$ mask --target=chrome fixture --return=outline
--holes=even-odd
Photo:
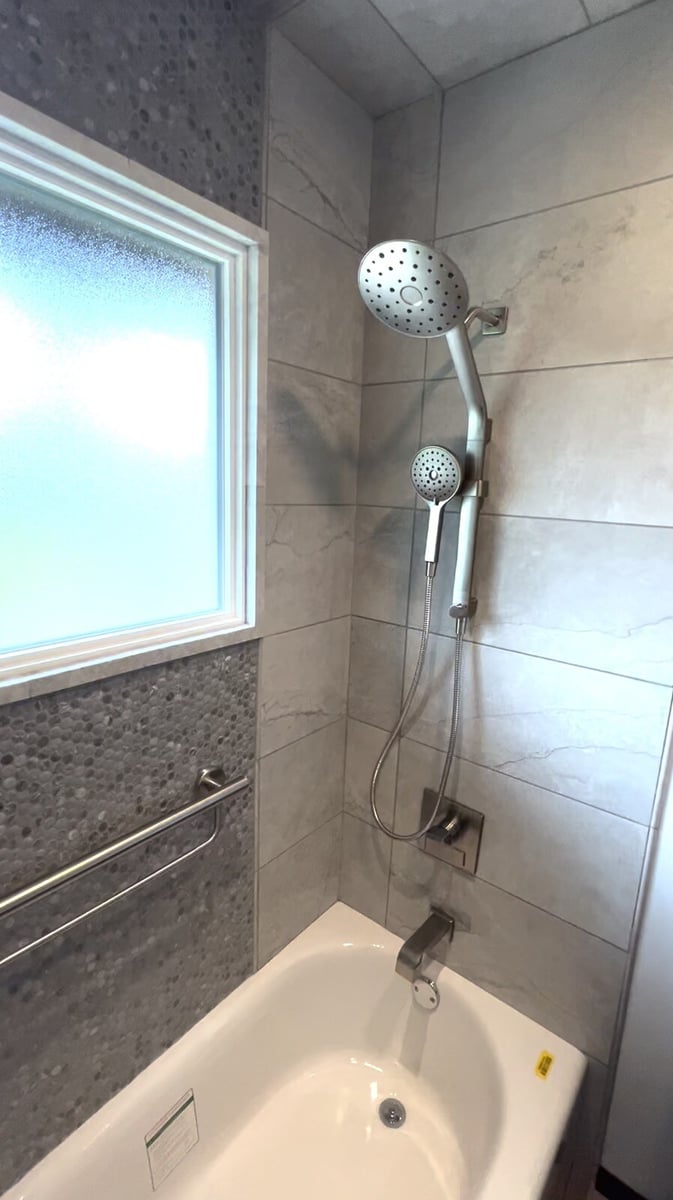
[[[426,576],[434,576],[439,554],[442,516],[446,504],[458,493],[462,480],[462,469],[456,456],[449,450],[440,446],[430,445],[422,448],[412,462],[410,471],[412,483],[417,493],[429,506],[429,517],[425,551]]]
[[[466,623],[476,610],[476,599],[471,593],[479,511],[489,488],[484,476],[486,447],[491,435],[484,394],[466,330],[474,320],[481,320],[483,333],[504,334],[509,314],[505,305],[470,308],[467,284],[458,266],[440,251],[410,239],[383,242],[368,250],[361,261],[357,277],[361,297],[375,318],[393,330],[416,338],[446,337],[467,410],[467,437],[463,471],[452,453],[442,447],[424,447],[412,462],[412,480],[419,495],[430,505],[430,515],[426,545],[426,584],[422,633],[415,671],[398,720],[386,742],[373,771],[370,787],[370,807],[378,827],[394,840],[411,841],[427,835],[436,824],[454,757],[460,716],[462,654]],[[431,618],[433,579],[437,564],[443,510],[450,497],[459,494],[461,502],[453,593],[449,612],[456,622],[453,691],[449,742],[433,815],[421,828],[407,834],[395,832],[383,822],[376,806],[377,781],[388,753],[402,733],[418,687],[426,656]],[[430,495],[430,484],[436,485],[437,495]]]
[[[198,774],[195,786],[196,793],[206,793],[182,808],[149,824],[65,867],[31,884],[0,899],[0,917],[4,917],[31,903],[90,871],[190,818],[213,808],[224,800],[244,789],[250,782],[247,775],[226,785],[223,773],[220,768],[203,768]],[[219,831],[219,810],[215,809],[212,833],[196,846],[135,882],[55,928],[0,959],[0,968],[71,929],[124,897],[129,895],[202,851],[214,841]]]
[[[470,874],[476,874],[484,820],[483,814],[454,800],[450,800],[448,811],[443,819],[428,831],[422,847],[426,852],[456,868]],[[425,788],[423,795],[423,812],[436,805],[437,793]]]
[[[395,1129],[401,1127],[404,1123],[406,1119],[406,1110],[404,1105],[397,1098],[389,1097],[380,1103],[378,1111],[380,1120],[386,1127]]]
[[[420,971],[424,955],[429,953],[443,937],[447,936],[451,941],[454,930],[454,918],[438,907],[433,905],[429,916],[421,926],[403,944],[397,956],[395,971],[403,978],[413,984]]]
[[[420,974],[414,981],[412,985],[412,990],[414,1002],[421,1008],[427,1011],[436,1011],[439,1005],[440,999],[439,991],[435,982],[427,977]]]
[[[456,619],[473,615],[477,601],[470,595],[479,508],[486,491],[483,475],[486,445],[489,437],[487,407],[466,328],[477,317],[495,333],[504,333],[507,325],[507,307],[469,309],[469,293],[465,279],[457,265],[440,251],[413,240],[396,240],[378,244],[365,253],[359,266],[358,283],[362,299],[375,317],[390,328],[408,336],[427,338],[445,335],[468,413],[467,439],[454,587],[450,615]]]

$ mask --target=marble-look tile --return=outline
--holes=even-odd
[[[430,631],[451,636],[455,633],[455,620],[448,615],[452,600],[458,533],[458,513],[448,510],[443,519],[439,559],[434,579]],[[428,511],[425,505],[416,511],[415,517],[411,569],[408,622],[410,626],[421,629],[423,621],[426,584],[425,567],[425,546],[428,523]]]
[[[496,5],[490,0],[470,0],[469,5],[443,0],[373,0],[377,7],[441,85],[447,88],[555,40],[586,28],[588,23],[579,0],[557,0],[552,4],[541,4],[536,0],[500,0]]]
[[[265,638],[262,644],[260,686],[260,755],[266,755],[334,721],[345,714],[348,672],[349,618],[343,618]]]
[[[670,396],[673,385],[673,361],[645,362],[486,377],[483,381],[494,432],[488,453],[486,475],[491,484],[484,511],[513,515],[648,525],[673,525],[673,423],[669,418]],[[456,380],[446,380],[425,397],[422,439],[427,441],[445,409],[462,403]]]
[[[477,873],[480,878],[626,950],[628,946],[647,833],[646,827],[457,758],[451,774],[450,796],[484,814],[485,820]],[[424,787],[437,788],[444,761],[444,752],[404,739],[400,750],[395,827],[398,832],[419,828]]]
[[[441,236],[664,176],[673,172],[673,143],[669,135],[668,115],[673,104],[673,75],[669,69],[673,53],[673,8],[659,2],[633,12],[629,17],[556,44],[446,93],[438,208],[437,235]]]
[[[315,63],[366,110],[376,117],[427,95],[437,86],[423,66],[371,4],[355,0],[306,0],[301,5],[279,20],[278,28]]]
[[[267,472],[267,502],[274,504],[350,504],[355,502],[357,483],[357,461],[360,417],[360,389],[358,385],[271,361],[269,368]]]
[[[442,100],[440,94],[433,94],[406,107],[390,113],[378,120],[374,127],[369,244],[391,239],[414,239],[427,242],[434,238],[437,176]]]
[[[476,358],[481,371],[496,372],[673,356],[673,323],[668,319],[671,306],[669,277],[666,266],[673,256],[673,179],[668,179],[442,239],[439,244],[461,267],[467,279],[473,303],[500,300],[510,306],[510,323],[505,337],[481,339]],[[446,351],[432,339],[429,344],[428,373],[433,376],[446,364]]]
[[[367,244],[373,126],[371,118],[276,30],[271,30],[270,51],[268,161],[268,195],[288,208],[362,250]]]
[[[385,924],[390,863],[392,842],[386,835],[371,825],[347,814],[344,817],[341,872],[339,898],[353,908],[381,924]]]
[[[426,340],[403,335],[390,329],[374,318],[363,306],[364,318],[364,341],[363,378],[365,383],[376,384],[422,380],[425,368]]]
[[[405,631],[403,627],[352,617],[352,626],[349,695],[348,704],[349,716],[380,728],[391,729],[399,716],[404,665]]]
[[[416,383],[369,386],[363,389],[360,432],[360,453],[357,496],[359,505],[390,506],[413,508],[416,497],[410,477],[411,462],[418,450],[421,421],[423,383]]]
[[[269,357],[275,360],[354,382],[361,380],[363,341],[362,303],[357,288],[358,252],[273,201],[268,202],[269,251]]]
[[[465,646],[463,712],[458,742],[458,754],[476,763],[642,823],[649,821],[670,702],[670,690],[656,685],[469,642]],[[409,718],[408,732],[414,739],[441,749],[448,741],[454,640],[431,634],[424,675]],[[406,674],[408,682],[418,653],[420,634],[412,629],[408,634]]]
[[[277,505],[266,507],[266,538],[264,630],[267,635],[350,614],[355,509],[349,506]]]
[[[350,718],[347,724],[347,736],[344,793],[344,807],[346,812],[372,824],[374,820],[371,812],[369,794],[371,775],[388,736],[383,730]],[[398,749],[397,744],[392,747],[380,774],[376,794],[377,807],[383,822],[391,828],[394,815],[397,760]]]
[[[387,927],[405,938],[426,919],[431,901],[444,906],[456,919],[456,933],[451,945],[440,944],[435,953],[454,970],[603,1062],[608,1060],[626,957],[623,951],[482,881],[459,873],[411,845],[396,843],[393,849]]]
[[[353,614],[398,624],[406,622],[409,579],[409,569],[414,518],[414,510],[358,506],[355,530],[355,554],[352,606]]]
[[[341,844],[342,816],[338,815],[319,829],[261,868],[259,874],[258,919],[258,958],[260,967],[282,949],[305,928],[335,903],[338,897]]]
[[[262,758],[259,769],[258,848],[260,868],[323,825],[342,810],[346,722],[341,720]]]
[[[617,15],[650,4],[653,0],[583,0],[591,21],[600,22]],[[652,5],[666,10],[667,5],[663,2],[659,5]]]
[[[483,514],[481,521],[475,572],[475,590],[480,602],[469,636],[474,640],[673,686],[673,528],[500,517]]]

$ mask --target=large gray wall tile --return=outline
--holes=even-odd
[[[261,966],[337,901],[338,896],[341,844],[342,815],[338,815],[319,829],[261,868],[259,875],[258,921],[258,959]]]
[[[457,758],[451,776],[451,796],[486,816],[478,866],[478,877],[622,948],[628,949],[647,832],[645,827],[551,792]],[[395,828],[399,833],[419,827],[423,787],[437,788],[445,753],[404,739],[400,752]]]
[[[264,623],[265,633],[271,634],[350,614],[353,561],[354,508],[343,506],[277,505],[267,507],[265,576],[266,592]]]
[[[364,249],[367,242],[373,127],[372,119],[280,34],[272,30],[270,39],[268,194],[272,198],[356,247]]]
[[[673,684],[673,528],[512,518],[484,515],[481,522],[475,577],[479,606],[469,634],[474,640],[666,684]]]
[[[374,132],[369,245],[389,239],[413,239],[427,241],[434,238],[438,159],[442,100],[440,94],[433,94],[381,118],[375,123]]]
[[[399,715],[404,664],[405,632],[403,627],[357,617],[352,617],[352,629],[348,710],[351,717],[382,728],[391,729]]]
[[[267,483],[267,502],[275,504],[350,504],[355,502],[360,410],[360,389],[359,385],[272,361],[269,366]]]
[[[673,352],[673,323],[669,322],[670,290],[666,265],[673,255],[673,180],[665,180],[442,239],[440,246],[460,265],[467,278],[473,303],[499,299],[510,305],[510,321],[505,337],[484,339],[478,350],[480,369],[491,372],[672,356]],[[431,339],[428,361],[429,375],[445,369],[447,355],[440,339]]]
[[[353,908],[381,924],[385,924],[392,843],[388,837],[374,827],[346,813],[344,817],[341,874],[340,879],[339,898]]]
[[[633,9],[652,3],[652,0],[583,0],[589,16],[592,21],[600,22]],[[665,7],[665,0],[662,0],[660,7]]]
[[[670,137],[669,115],[673,101],[673,76],[669,68],[673,52],[673,10],[669,3],[652,3],[629,16],[526,57],[449,92],[446,96],[437,231],[440,236],[657,178],[673,172],[673,144]]]
[[[467,642],[465,648],[463,716],[458,745],[461,757],[629,818],[645,823],[649,820],[670,703],[670,690],[656,685]],[[431,634],[424,677],[409,717],[408,732],[414,739],[442,749],[448,741],[454,639],[452,639]],[[408,684],[418,650],[420,633],[409,631],[406,670]]]
[[[414,515],[413,510],[358,506],[355,533],[355,556],[352,607],[353,614],[399,624],[406,622],[409,579],[409,571]]]
[[[411,3],[407,0],[374,0],[375,4],[443,87],[449,88],[459,82],[562,37],[586,28],[588,22],[579,0],[557,0],[552,4],[541,4],[536,0],[500,0],[495,4],[490,0],[450,0],[425,0],[421,3]]]
[[[419,447],[423,388],[422,383],[401,383],[363,388],[360,433],[360,453],[358,477],[358,505],[414,507],[416,497],[410,477],[410,464]]]
[[[264,638],[260,676],[260,754],[265,755],[345,715],[348,665],[349,618],[343,618]]]
[[[356,382],[361,379],[363,340],[362,304],[355,284],[360,253],[271,200],[268,206],[270,295],[269,310],[269,354],[272,359]]]
[[[375,822],[370,807],[369,793],[371,777],[376,763],[388,736],[385,731],[349,717],[347,725],[347,738],[344,795],[344,807],[346,812],[370,823]],[[376,797],[378,811],[385,824],[392,828],[394,814],[397,759],[398,750],[396,743],[391,749],[379,776]]]
[[[365,383],[374,384],[422,380],[424,373],[426,354],[426,344],[424,340],[401,335],[387,327],[377,320],[363,306],[364,324],[363,378]]]
[[[336,81],[368,111],[376,116],[390,111],[428,94],[437,85],[415,56],[399,38],[373,6],[360,0],[306,0],[280,20],[277,27],[314,62]]]
[[[673,526],[673,474],[668,467],[673,458],[673,423],[669,418],[670,393],[673,386],[673,361],[660,361],[488,377],[484,382],[487,401],[493,421],[493,437],[487,460],[487,476],[491,482],[485,510],[516,515]],[[451,396],[451,404],[457,401],[457,384],[449,380],[433,395],[433,404]]]
[[[400,936],[407,937],[427,917],[430,901],[440,904],[456,917],[456,934],[450,946],[441,943],[436,952],[450,967],[603,1062],[608,1059],[626,956],[621,950],[478,879],[462,875],[410,845],[397,843],[393,850],[387,926]]]
[[[258,847],[260,867],[265,864],[320,827],[341,811],[343,798],[344,755],[345,749],[345,721],[341,720],[262,758],[259,769]]]

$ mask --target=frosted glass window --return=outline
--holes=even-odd
[[[227,432],[223,425],[221,314],[227,302],[225,274],[216,262],[52,193],[0,174],[0,543],[3,563],[0,590],[0,649],[4,652],[217,612],[223,604],[227,551],[223,536],[223,456]]]

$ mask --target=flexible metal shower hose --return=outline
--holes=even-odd
[[[436,823],[453,761],[460,719],[463,647],[466,621],[460,618],[456,624],[456,630],[450,735],[435,806],[430,818],[422,828],[407,834],[396,833],[384,823],[378,811],[376,799],[376,788],[381,771],[390,751],[401,735],[421,678],[429,639],[434,578],[429,576],[426,580],[423,623],[419,651],[413,677],[399,717],[384,746],[374,769],[370,785],[370,807],[377,825],[392,840],[413,841],[425,835]]]

